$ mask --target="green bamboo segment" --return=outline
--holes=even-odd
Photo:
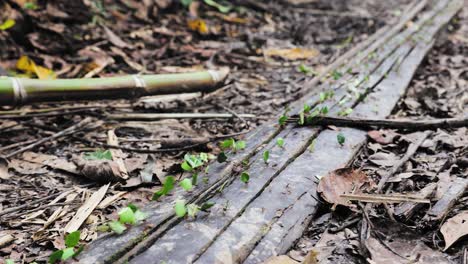
[[[67,79],[43,80],[22,78],[4,77],[0,77],[0,106],[9,106],[40,102],[113,99],[122,98],[130,99],[142,96],[197,92],[208,92],[217,88],[226,78],[229,72],[228,68],[215,71],[213,70],[186,73],[147,75],[133,75],[103,78]]]

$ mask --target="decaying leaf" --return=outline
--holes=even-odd
[[[346,206],[353,206],[346,198],[339,197],[344,194],[361,193],[360,187],[368,181],[368,176],[363,172],[359,170],[355,170],[351,168],[343,168],[331,172],[327,175],[321,178],[317,188],[317,192],[321,193],[323,199],[332,204],[338,204]]]
[[[116,182],[120,182],[124,180],[120,176],[119,164],[114,161],[108,160],[87,160],[83,158],[78,156],[74,156],[72,160],[76,165],[81,175],[86,177],[97,182],[103,183]]]
[[[189,20],[187,23],[188,26],[191,30],[199,32],[201,34],[205,34],[209,33],[209,30],[207,25],[205,21],[201,19],[192,19],[194,20]]]
[[[368,132],[368,136],[376,142],[380,144],[385,145],[392,143],[397,136],[399,136],[400,135],[392,130],[374,130]]]
[[[393,153],[392,152],[388,153],[384,152],[378,152],[370,156],[369,157],[369,161],[377,165],[387,167],[391,167],[399,160],[397,156]]]
[[[319,51],[315,49],[311,49],[301,48],[295,47],[297,48],[283,49],[279,49],[273,48],[264,50],[264,54],[268,57],[278,57],[282,58],[286,60],[299,60],[308,59],[316,57],[319,53]]]
[[[444,251],[448,249],[451,245],[464,236],[468,235],[468,211],[464,211],[447,220],[442,226],[440,230],[444,238],[445,242],[445,246]]]
[[[28,57],[27,56],[23,56],[17,61],[16,68],[25,72],[28,74],[34,74],[40,79],[54,79],[56,78],[56,74],[51,70],[47,68],[40,66],[36,65],[35,62]]]
[[[372,263],[387,264],[402,263],[400,264],[415,263],[424,264],[445,263],[447,264],[452,263],[444,254],[425,245],[418,234],[402,224],[401,224],[387,220],[375,220],[373,222],[374,226],[372,234],[365,242],[366,249],[370,252]]]

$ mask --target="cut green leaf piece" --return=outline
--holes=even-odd
[[[222,152],[218,155],[217,160],[220,164],[221,163],[225,162],[228,158],[224,152]]]
[[[166,195],[174,188],[174,184],[175,180],[173,176],[167,176],[165,179],[165,181],[163,187],[159,191],[155,192],[152,198],[152,200],[156,200],[160,198],[161,196]]]
[[[269,151],[267,150],[268,151],[264,151],[263,155],[263,159],[265,163],[268,163],[269,159]]]
[[[185,161],[181,164],[181,168],[185,171],[191,171],[194,169],[187,163],[189,162]]]
[[[341,72],[334,70],[331,75],[332,75],[333,79],[336,80],[340,79],[343,75]]]
[[[198,173],[193,173],[192,176],[191,181],[192,185],[197,185],[198,183]],[[208,165],[205,169],[205,173],[208,173],[208,169],[209,167]]]
[[[280,117],[278,121],[280,125],[284,125],[288,119],[288,116],[284,115]]]
[[[138,207],[135,205],[131,203],[126,206],[129,207],[134,212],[138,211]]]
[[[192,180],[191,180],[187,178],[183,180],[178,184],[186,191],[190,191],[193,187],[192,182]]]
[[[215,205],[215,203],[213,202],[207,201],[209,202],[206,202],[203,204],[202,205],[200,208],[201,211],[206,211]]]
[[[221,148],[224,149],[228,149],[234,146],[235,142],[236,141],[232,138],[228,138],[230,139],[227,139],[221,142]]]
[[[5,264],[15,264],[15,262],[11,259],[6,259],[5,262]]]
[[[133,211],[130,207],[125,207],[118,213],[119,217],[119,222],[123,224],[135,224],[136,220],[135,219],[135,215]]]
[[[193,1],[194,0],[181,0],[181,4],[185,7],[189,7]]]
[[[175,203],[174,210],[177,217],[183,217],[185,216],[187,212],[185,204],[185,200],[176,200]]]
[[[34,10],[38,9],[38,7],[36,3],[32,2],[25,2],[23,6],[25,9]]]
[[[282,137],[278,137],[276,142],[279,147],[283,148],[284,147],[284,143],[285,143],[283,138]]]
[[[63,254],[62,252],[61,260],[65,261],[73,257],[75,254],[74,248],[70,247],[68,248],[63,249]]]
[[[193,217],[195,217],[198,212],[200,208],[197,205],[192,203],[193,204],[189,204],[185,207],[187,208],[187,212],[188,216]]]
[[[239,141],[235,143],[235,148],[236,150],[240,150],[245,149],[246,145],[246,142],[244,141]]]
[[[53,264],[61,260],[62,259],[63,251],[64,250],[58,250],[54,252],[49,256],[49,263]]]
[[[112,231],[119,235],[123,233],[127,228],[123,224],[118,221],[112,221],[108,224]]]
[[[304,64],[300,64],[297,69],[298,71],[303,73],[307,75],[316,75],[317,73],[310,67]]]
[[[340,145],[343,145],[345,142],[345,137],[342,133],[338,133],[337,136],[337,140]]]
[[[241,181],[245,183],[248,183],[250,178],[250,176],[247,172],[243,172],[241,175]]]
[[[216,8],[222,13],[228,13],[231,9],[233,7],[229,6],[224,6],[218,3],[213,0],[204,0],[204,2],[208,5],[212,6]]]
[[[112,160],[112,153],[109,151],[111,150],[98,150],[94,152],[87,153],[84,155],[84,159],[89,160]]]
[[[184,160],[189,164],[192,169],[194,169],[203,165],[203,162],[198,156],[187,153],[187,154],[184,155]]]
[[[15,24],[16,23],[15,20],[11,19],[7,19],[4,23],[0,24],[0,30],[6,30],[13,27]]]
[[[65,239],[65,243],[66,247],[74,247],[79,244],[78,243],[80,239],[80,231],[75,231],[67,235]]]

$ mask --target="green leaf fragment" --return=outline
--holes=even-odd
[[[204,1],[206,4],[216,8],[222,13],[228,13],[232,8],[232,6],[225,6],[218,3],[213,0],[204,0]]]
[[[225,162],[228,158],[226,154],[223,152],[222,152],[218,155],[217,160],[220,164],[221,163]]]
[[[278,121],[280,125],[284,125],[288,119],[288,116],[284,115],[282,115],[279,119]]]
[[[185,200],[176,200],[174,208],[175,213],[177,217],[183,217],[185,216],[187,212],[185,204]]]
[[[206,202],[203,204],[202,205],[200,208],[201,211],[206,211],[215,205],[215,203],[213,202],[207,201],[209,202]]]
[[[7,19],[4,23],[0,24],[0,30],[6,30],[13,27],[16,24],[15,20],[11,19]]]
[[[65,239],[65,243],[66,247],[75,247],[78,243],[80,239],[80,231],[75,231],[67,235]]]
[[[185,191],[189,191],[193,188],[192,181],[191,179],[185,178],[187,179],[182,180],[179,184]]]
[[[237,150],[241,150],[246,148],[246,142],[244,141],[239,141],[235,143],[235,149]]]
[[[181,164],[181,168],[185,171],[191,171],[194,169],[187,163],[189,162],[185,161]]]
[[[284,143],[285,143],[283,138],[282,137],[278,137],[276,142],[279,147],[283,148],[284,147]]]
[[[230,139],[227,139],[221,142],[221,148],[224,149],[228,149],[232,147],[234,147],[235,141],[233,138],[228,138]]]
[[[174,188],[174,184],[175,180],[173,176],[167,176],[163,185],[162,189],[161,189],[153,194],[152,200],[156,200],[160,198],[161,196],[166,195]]]
[[[5,264],[14,264],[14,261],[11,259],[6,259],[5,262]]]
[[[245,183],[248,183],[250,178],[250,176],[247,172],[243,172],[241,175],[241,181]]]
[[[342,133],[338,133],[337,136],[337,140],[340,145],[343,145],[345,142],[345,137]]]
[[[121,234],[127,229],[126,226],[118,221],[112,221],[108,224],[110,228],[110,229],[117,234]]]
[[[142,210],[138,210],[134,212],[135,218],[135,222],[137,223],[141,221],[142,221],[147,218],[147,214],[141,211]]]
[[[268,163],[269,159],[269,151],[267,150],[268,151],[264,151],[263,155],[263,159],[265,163]]]
[[[54,252],[49,256],[49,263],[53,264],[62,259],[63,251],[64,250],[58,250]]]
[[[198,206],[197,205],[192,203],[193,204],[189,204],[185,207],[187,208],[187,213],[189,217],[195,217],[199,210],[200,210]]]
[[[84,159],[89,160],[112,160],[112,153],[109,151],[111,150],[98,150],[94,152],[87,153],[84,155]]]
[[[125,207],[118,213],[119,217],[119,222],[123,224],[135,224],[136,220],[135,218],[135,214],[131,208],[129,207]]]
[[[73,247],[70,247],[63,249],[63,254],[62,252],[61,260],[65,261],[71,258],[75,255],[75,252]]]

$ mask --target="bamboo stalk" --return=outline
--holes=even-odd
[[[135,75],[101,78],[67,79],[46,80],[6,77],[0,77],[0,106],[10,106],[38,102],[63,101],[88,100],[96,100],[126,98],[130,99],[145,96],[180,93],[207,92],[214,90],[217,86],[225,80],[230,69],[224,68],[217,71],[210,70],[197,72],[170,74],[146,75]]]

